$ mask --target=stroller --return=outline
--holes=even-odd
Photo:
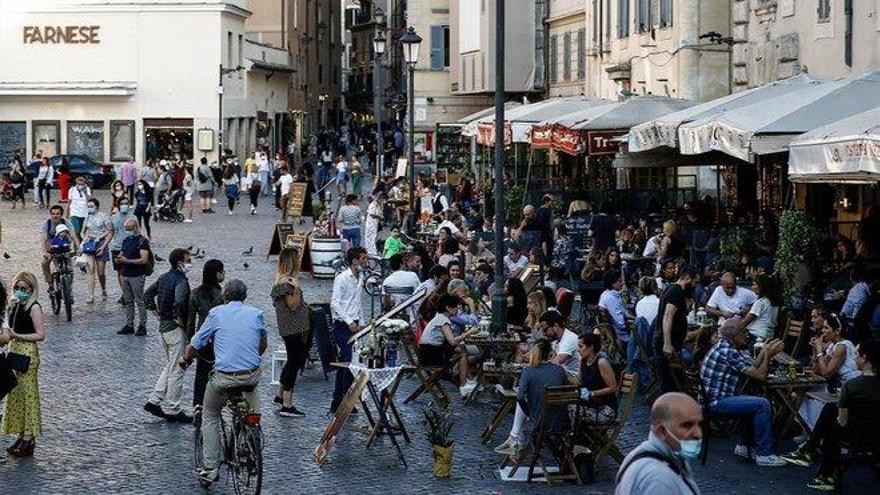
[[[172,222],[183,222],[185,216],[178,210],[185,192],[181,189],[177,189],[171,193],[171,196],[166,198],[162,205],[161,204],[156,212],[156,219],[158,220]]]

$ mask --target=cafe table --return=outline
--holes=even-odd
[[[488,356],[487,360],[481,363],[477,370],[475,378],[477,385],[465,399],[465,403],[473,400],[481,386],[485,385],[490,378],[497,379],[503,375],[497,371],[494,366],[495,361],[511,363],[515,360],[521,341],[520,337],[515,334],[494,336],[483,334],[469,335],[465,340],[465,344],[475,346],[480,349],[480,356]],[[487,367],[491,362],[492,366]]]
[[[513,388],[504,388],[503,386],[495,388],[501,395],[503,400],[499,408],[486,426],[481,434],[481,443],[485,444],[489,441],[500,424],[515,408],[517,399],[517,391]],[[510,379],[511,383],[517,383],[525,366],[511,363],[497,364],[493,362],[487,362],[482,365],[479,371],[486,377],[495,377],[499,383],[504,383],[506,378]]]
[[[770,375],[763,384],[774,411],[774,430],[780,438],[784,436],[793,423],[797,422],[803,427],[805,432],[810,430],[799,416],[798,412],[808,393],[827,382],[820,376],[808,372],[799,374],[793,378],[786,375]]]

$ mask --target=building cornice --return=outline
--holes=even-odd
[[[119,81],[111,82],[65,81],[63,82],[0,82],[0,96],[6,96],[10,97],[17,96],[129,96],[134,95],[137,88],[136,82],[126,81]]]
[[[19,13],[62,13],[71,14],[78,13],[153,12],[218,12],[234,15],[244,19],[251,16],[252,12],[244,7],[244,2],[233,0],[156,0],[152,1],[120,0],[82,0],[75,3],[61,3],[49,1],[41,1],[14,3],[9,5],[9,11]]]

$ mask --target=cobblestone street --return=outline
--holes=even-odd
[[[76,272],[73,322],[67,324],[61,316],[47,315],[47,339],[41,346],[40,378],[44,436],[38,438],[34,459],[17,460],[0,453],[0,494],[121,493],[172,494],[201,492],[192,474],[192,426],[172,425],[148,415],[141,409],[164,361],[154,318],[150,317],[148,337],[116,336],[124,318],[114,274],[108,273],[109,299],[86,306],[86,276]],[[381,438],[369,451],[365,447],[365,419],[362,414],[348,421],[324,466],[318,467],[311,456],[326,423],[333,378],[326,382],[318,366],[307,371],[297,385],[295,403],[308,414],[304,419],[281,418],[271,403],[275,388],[270,383],[271,354],[280,344],[268,295],[273,280],[275,259],[265,260],[276,218],[274,209],[262,209],[257,216],[248,215],[244,202],[233,217],[219,207],[217,215],[197,215],[194,224],[154,224],[154,250],[165,259],[171,248],[193,246],[207,252],[205,259],[196,260],[189,278],[193,289],[200,283],[202,262],[215,257],[226,263],[227,279],[242,278],[249,286],[248,302],[263,309],[272,328],[260,391],[265,437],[265,493],[552,493],[556,494],[606,492],[612,487],[616,465],[605,464],[599,468],[597,484],[581,487],[570,485],[549,488],[543,484],[506,483],[498,480],[495,469],[502,459],[490,449],[502,441],[511,421],[507,419],[488,446],[480,445],[478,435],[498,405],[492,393],[484,392],[475,403],[464,405],[455,400],[455,455],[452,479],[436,480],[432,477],[430,449],[421,427],[421,409],[427,397],[401,408],[414,442],[402,445],[409,469],[402,469],[388,438]],[[734,457],[732,440],[713,439],[707,467],[696,466],[696,477],[704,494],[804,493],[813,470],[793,467],[758,468]],[[29,204],[26,211],[9,211],[9,204],[2,204],[3,248],[11,257],[0,264],[3,280],[8,284],[19,269],[39,273],[39,229],[47,212]],[[647,407],[638,405],[621,439],[626,452],[647,436]],[[331,283],[302,277],[308,302],[329,301]],[[231,493],[223,474],[212,493]],[[398,403],[414,387],[415,379],[403,384]],[[188,371],[186,397],[191,398],[193,371]],[[49,308],[43,284],[40,298],[46,312]],[[167,271],[168,263],[157,263],[156,274]],[[254,256],[240,254],[253,245]]]

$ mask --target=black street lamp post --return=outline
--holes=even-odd
[[[495,235],[495,277],[496,289],[492,303],[492,318],[491,329],[493,334],[498,334],[506,331],[507,301],[502,289],[504,285],[504,229],[505,217],[502,185],[503,181],[505,154],[504,110],[505,90],[504,64],[505,52],[505,0],[496,0],[495,67],[495,140],[494,189],[495,211],[494,219]]]
[[[408,68],[408,108],[407,112],[409,132],[407,151],[407,163],[409,170],[409,190],[410,219],[409,228],[411,233],[414,232],[416,222],[415,185],[414,142],[414,77],[415,67],[418,61],[419,55],[419,49],[422,39],[419,35],[415,33],[414,28],[410,27],[404,35],[400,38],[400,42],[403,48],[404,60]]]

